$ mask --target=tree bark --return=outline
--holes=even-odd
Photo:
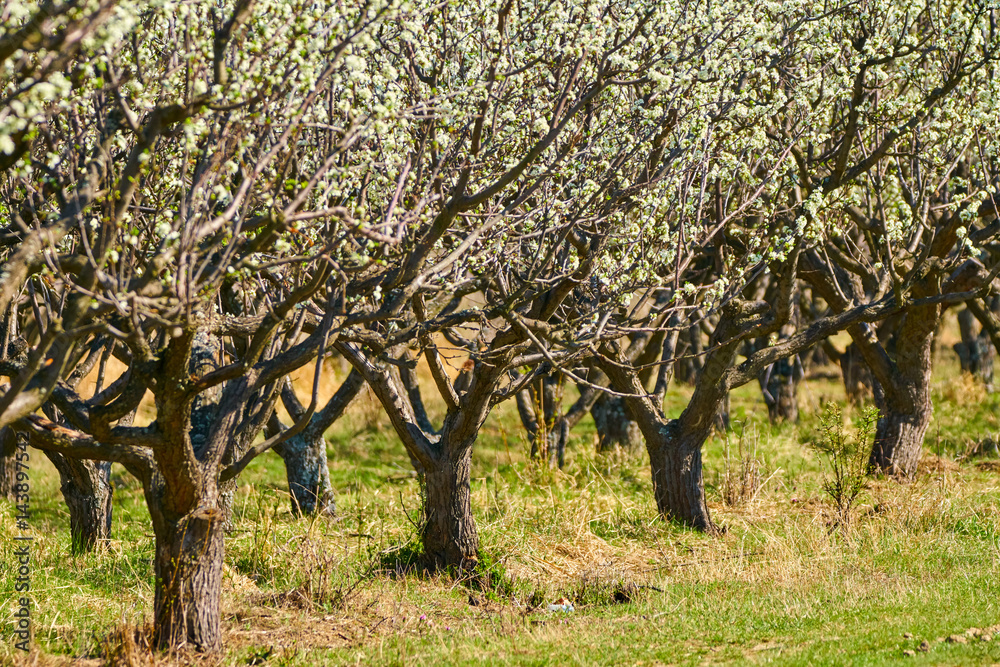
[[[880,411],[871,459],[872,470],[903,479],[912,479],[916,474],[924,436],[932,416],[930,385],[932,370],[932,344],[941,313],[939,306],[910,309],[900,321],[895,337],[895,359],[887,376],[875,378],[875,402]]]
[[[775,424],[783,421],[794,422],[798,420],[797,388],[802,375],[797,365],[795,357],[783,359],[775,363],[764,373],[759,376],[759,383],[768,411],[770,423]]]
[[[928,364],[918,381],[911,383],[897,384],[891,393],[883,389],[880,384],[876,384],[875,402],[880,411],[870,462],[873,470],[902,479],[911,479],[915,476],[921,454],[923,441],[932,416],[932,407],[930,393],[930,380],[931,368]]]
[[[0,498],[14,500],[14,488],[16,484],[16,459],[17,435],[13,429],[6,427],[0,430]]]
[[[705,498],[701,450],[708,433],[693,431],[684,432],[677,419],[671,421],[653,433],[646,432],[646,445],[650,459],[655,499],[659,513],[666,518],[672,519],[706,532],[715,532],[715,527],[711,520]]]
[[[291,500],[292,514],[297,515],[308,515],[319,513],[331,515],[335,513],[335,499],[329,476],[326,443],[322,434],[316,436],[310,428],[305,430],[274,449],[284,461]]]
[[[162,482],[153,480],[144,485],[153,523],[155,538],[154,646],[160,650],[173,650],[187,646],[206,652],[219,651],[222,646],[220,608],[224,555],[224,514],[216,499],[204,498],[204,503],[191,512],[177,517],[167,510]]]
[[[110,482],[110,462],[67,458],[58,453],[46,451],[46,455],[52,462],[59,473],[62,493],[70,515],[71,549],[74,554],[89,552],[98,548],[110,538],[112,521],[112,500],[113,488]]]
[[[446,443],[430,468],[421,472],[424,497],[424,522],[422,539],[425,557],[429,566],[435,569],[453,567],[459,570],[469,570],[474,568],[478,561],[479,540],[471,509],[471,464],[472,442],[451,447]]]
[[[591,412],[599,438],[596,451],[603,452],[612,451],[617,445],[627,451],[634,451],[642,441],[642,437],[638,424],[628,416],[624,401],[621,397],[615,397],[603,393],[591,409]]]
[[[996,353],[988,334],[979,327],[975,317],[967,307],[958,313],[958,319],[961,341],[952,346],[959,358],[962,371],[970,373],[989,387],[993,381],[993,370]]]

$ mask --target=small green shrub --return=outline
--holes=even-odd
[[[841,524],[849,522],[851,509],[861,495],[868,487],[868,476],[871,471],[870,457],[874,442],[874,432],[879,413],[873,406],[862,409],[853,438],[845,430],[842,412],[836,404],[828,404],[820,423],[821,438],[809,444],[824,459],[829,471],[823,482],[823,489],[831,498],[836,506]]]

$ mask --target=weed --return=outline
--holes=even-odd
[[[622,578],[606,578],[584,572],[564,595],[576,606],[604,606],[631,603],[643,601],[650,587],[642,586]]]
[[[99,641],[99,653],[110,667],[143,667],[155,665],[154,657],[151,646],[152,627],[148,625],[139,627],[135,627],[125,623],[121,623]]]
[[[758,434],[754,426],[752,448],[749,452],[746,442],[746,421],[743,421],[738,442],[738,458],[734,461],[733,453],[730,446],[729,432],[725,432],[724,449],[724,467],[720,487],[723,502],[730,507],[737,507],[741,505],[750,503],[755,499],[765,480],[762,469],[762,463],[757,457]]]
[[[379,551],[376,555],[376,561],[380,572],[400,577],[416,572],[421,566],[423,559],[423,552],[419,541],[413,539],[408,542]]]
[[[484,594],[486,598],[495,601],[510,600],[522,591],[523,586],[513,577],[509,574],[502,560],[486,550],[480,550],[476,567],[460,579],[468,588]]]

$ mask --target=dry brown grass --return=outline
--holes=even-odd
[[[938,385],[941,397],[947,402],[967,408],[981,405],[988,399],[988,391],[984,384],[968,372],[962,372]]]

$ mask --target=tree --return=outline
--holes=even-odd
[[[390,138],[409,156],[367,191],[372,219],[396,222],[400,243],[384,249],[384,266],[375,268],[360,294],[373,296],[371,319],[394,318],[393,326],[346,324],[337,345],[378,396],[421,479],[426,501],[422,542],[429,565],[469,568],[477,562],[478,541],[470,505],[471,454],[481,425],[493,406],[538,381],[558,367],[570,381],[588,383],[575,366],[605,334],[606,314],[627,306],[633,292],[645,283],[636,274],[658,264],[673,230],[658,225],[663,210],[693,202],[673,194],[682,189],[697,193],[705,146],[699,139],[725,102],[716,100],[732,79],[714,75],[746,54],[726,55],[746,24],[730,26],[734,14],[715,17],[692,7],[609,3],[595,8],[543,5],[526,12],[504,4],[497,13],[469,13],[449,7],[420,33],[404,30],[399,47],[385,35],[384,68],[400,72],[410,106],[417,107],[435,90],[450,101]],[[416,358],[411,346],[425,358],[447,411],[439,427],[431,422],[411,370]],[[445,365],[453,354],[467,367],[454,378]],[[592,11],[615,20],[594,23]]]
[[[29,155],[43,128],[69,106],[53,103],[61,97],[69,97],[72,84],[66,73],[80,72],[72,66],[87,43],[92,41],[99,51],[119,30],[126,29],[132,19],[116,15],[117,1],[106,0],[96,3],[69,2],[59,5],[53,2],[9,4],[2,11],[4,31],[0,41],[0,60],[6,92],[0,112],[0,169],[4,174],[2,211],[9,220],[0,237],[3,265],[0,284],[0,313],[4,319],[5,360],[17,334],[17,298],[25,292],[30,274],[39,269],[46,249],[61,242],[75,224],[81,211],[91,205],[97,194],[110,185],[104,179],[113,141],[122,127],[117,117],[103,119],[75,118],[79,132],[83,123],[91,132],[90,151],[63,155],[73,165],[60,176],[49,164],[58,157],[59,147],[49,146],[54,155],[37,163]],[[76,337],[56,328],[49,328],[18,369],[0,400],[0,429],[37,410],[45,402],[75,350]],[[63,329],[85,326],[87,314],[82,296],[63,306]],[[94,280],[92,273],[80,278],[88,283]],[[80,267],[60,267],[72,271]]]
[[[875,402],[880,411],[872,462],[876,470],[906,479],[914,474],[932,409],[930,400],[931,344],[946,304],[961,301],[960,295],[981,296],[994,277],[981,248],[995,232],[988,226],[975,229],[977,216],[990,216],[991,185],[995,180],[993,134],[986,119],[996,116],[993,69],[1000,43],[994,27],[996,10],[986,3],[950,3],[918,10],[877,2],[830,31],[846,44],[839,55],[840,88],[827,84],[813,96],[816,104],[830,104],[830,115],[820,135],[795,152],[805,199],[815,201],[814,219],[825,227],[824,239],[804,255],[808,270],[802,273],[818,294],[837,311],[887,293],[921,299],[951,293],[948,301],[934,301],[902,311],[892,330],[893,350],[889,350],[871,327],[859,324],[847,329],[874,378]]]
[[[296,514],[333,514],[335,510],[335,500],[330,482],[326,451],[325,431],[341,416],[348,405],[364,386],[364,381],[360,373],[353,370],[322,409],[314,411],[306,426],[294,435],[274,446],[274,451],[284,460],[290,496],[292,512]],[[281,423],[277,413],[272,413],[266,432],[269,437],[276,437],[285,430],[306,419],[307,409],[296,395],[291,382],[286,378],[280,392],[281,400],[294,425],[289,427]]]
[[[334,342],[344,310],[355,247],[366,238],[341,195],[348,152],[375,131],[373,115],[356,112],[351,91],[332,86],[335,76],[350,76],[371,42],[362,37],[395,9],[365,5],[325,10],[310,3],[239,2],[225,8],[186,4],[174,9],[119,2],[111,34],[129,36],[88,45],[61,61],[76,90],[43,115],[31,117],[6,188],[8,211],[30,210],[31,219],[11,232],[20,245],[3,266],[20,277],[7,303],[15,304],[26,284],[45,292],[47,302],[33,314],[39,337],[21,360],[7,360],[3,370],[17,385],[4,396],[4,414],[35,446],[70,459],[118,461],[142,481],[156,536],[154,622],[156,646],[216,650],[220,645],[219,611],[225,518],[224,489],[255,456],[302,433],[317,409],[315,393],[297,423],[258,444],[251,444],[268,422],[287,373],[323,357]],[[68,377],[82,351],[103,346],[102,337],[128,369],[93,396],[80,395]],[[148,391],[154,399],[155,420],[146,427],[126,422]],[[44,47],[26,58],[40,63],[63,54]],[[62,418],[34,414],[34,406],[47,400]],[[227,315],[227,296],[242,297],[244,312]],[[39,196],[37,171],[50,186]]]
[[[985,196],[986,178],[963,178],[963,197],[937,209],[933,190],[956,175],[958,149],[970,151],[975,124],[992,101],[974,92],[988,83],[984,67],[995,59],[996,37],[990,30],[991,9],[978,5],[909,12],[893,3],[866,3],[862,8],[842,7],[819,16],[808,16],[808,9],[785,5],[783,19],[770,24],[783,26],[783,58],[773,86],[757,88],[783,102],[778,112],[766,120],[770,156],[792,155],[791,165],[779,159],[764,167],[755,151],[734,155],[755,168],[733,169],[715,191],[717,225],[728,219],[720,193],[736,189],[753,195],[726,232],[733,251],[745,257],[742,276],[768,266],[780,288],[768,303],[739,297],[747,282],[717,259],[715,276],[730,276],[732,288],[726,298],[701,303],[720,314],[691,401],[677,420],[665,420],[657,393],[648,396],[621,350],[611,345],[599,362],[617,390],[636,396],[626,402],[644,434],[651,459],[657,503],[661,513],[707,531],[712,529],[701,477],[701,447],[728,390],[753,378],[768,365],[804,350],[843,327],[851,333],[882,386],[891,385],[883,396],[875,455],[882,469],[912,471],[916,458],[894,455],[922,437],[930,407],[915,388],[927,386],[930,338],[942,308],[973,296],[989,279],[981,264],[968,260],[959,230]],[[789,320],[798,270],[833,309],[795,335],[774,341],[735,366],[739,340],[776,334]],[[896,362],[888,363],[869,325],[901,310]],[[910,235],[901,242],[892,235],[898,227],[875,217],[875,211],[912,211],[915,221]],[[836,244],[852,243],[872,249],[871,260],[887,251],[898,265],[852,257]],[[954,20],[952,8],[961,13],[958,33],[944,27]],[[903,136],[910,137],[906,153],[892,153]],[[711,237],[701,232],[700,241],[695,250],[708,250]],[[890,193],[909,205],[893,208],[886,201]],[[707,282],[704,272],[690,283],[695,291]],[[854,274],[859,289],[850,292],[845,274]],[[766,180],[758,194],[748,175]],[[921,415],[911,431],[904,428],[913,414]],[[856,232],[844,233],[844,222],[859,225]],[[941,132],[942,118],[956,124]],[[702,266],[712,266],[703,251]],[[907,179],[921,173],[918,184]],[[696,252],[689,263],[697,268]]]

